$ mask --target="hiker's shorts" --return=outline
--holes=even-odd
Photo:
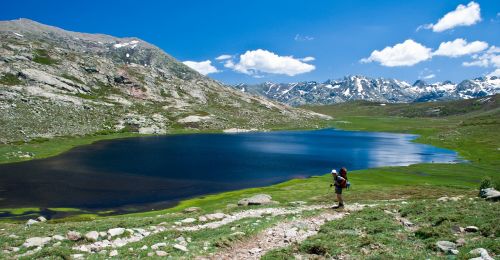
[[[335,193],[338,194],[342,194],[342,188],[340,187],[335,187]]]

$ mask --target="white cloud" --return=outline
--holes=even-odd
[[[443,17],[434,25],[432,27],[433,32],[440,32],[460,26],[468,26],[473,25],[480,21],[481,21],[480,10],[480,5],[472,1],[466,6],[462,5],[458,5],[454,11],[448,13]]]
[[[411,66],[423,61],[430,59],[432,57],[432,53],[431,49],[424,46],[408,38],[405,42],[397,44],[393,46],[386,46],[382,51],[377,50],[373,51],[369,57],[361,60],[362,63],[377,62],[384,66],[390,67],[403,66]]]
[[[293,76],[311,71],[315,69],[315,65],[308,64],[303,62],[299,59],[297,59],[292,56],[281,56],[266,50],[259,49],[255,50],[250,50],[239,56],[239,61],[236,63],[231,60],[227,60],[224,67],[230,68],[236,71],[250,75],[257,75],[260,73],[283,74],[290,76]]]
[[[473,60],[469,62],[463,62],[462,65],[467,67],[471,66],[486,67],[491,67],[500,68],[500,48],[495,46],[491,46],[488,50],[480,55],[476,55],[478,54],[472,56]]]
[[[231,59],[232,57],[232,55],[224,54],[222,55],[221,55],[215,58],[215,59],[220,61],[223,60]]]
[[[436,24],[429,24],[420,26],[417,28],[417,32],[420,28],[431,29],[435,32],[441,32],[460,26],[470,26],[477,23],[477,22],[481,21],[480,10],[480,5],[472,1],[466,6],[462,5],[463,4],[458,5],[456,9],[446,14],[441,18],[440,18]]]
[[[301,61],[306,62],[314,61],[316,59],[314,57],[310,56],[300,59]]]
[[[488,48],[488,43],[480,41],[476,41],[469,43],[463,39],[459,38],[453,41],[442,42],[439,47],[434,53],[434,55],[453,57],[457,57],[471,54],[475,53],[480,52]]]
[[[311,41],[315,39],[314,37],[305,35],[296,34],[294,38],[295,41]]]
[[[486,75],[489,76],[493,76],[500,77],[500,69],[497,69],[492,72]]]
[[[427,79],[425,80],[431,79],[436,77],[436,75],[434,74],[428,74],[430,75],[423,76],[422,79]]]
[[[204,75],[210,74],[211,73],[215,73],[220,72],[212,65],[210,60],[207,60],[205,61],[198,62],[194,61],[184,61],[183,63],[189,67]]]

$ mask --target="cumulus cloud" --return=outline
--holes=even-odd
[[[430,59],[432,57],[432,53],[431,49],[426,47],[421,44],[414,41],[409,39],[401,43],[397,44],[393,46],[388,46],[381,50],[374,50],[368,58],[361,59],[361,63],[378,62],[384,66],[390,67],[403,66],[411,66],[423,61]]]
[[[462,5],[463,4],[458,5],[456,9],[446,14],[441,18],[440,18],[436,24],[430,24],[419,26],[416,31],[423,28],[427,29],[431,29],[435,32],[441,32],[460,26],[470,26],[475,24],[481,20],[480,11],[480,5],[472,1],[466,6]]]
[[[433,54],[435,55],[453,57],[457,57],[465,55],[469,55],[475,53],[480,52],[488,48],[488,43],[481,41],[476,41],[468,43],[463,39],[459,38],[453,41],[442,42],[437,50]]]
[[[255,76],[261,73],[282,74],[290,76],[294,76],[300,74],[309,72],[315,69],[315,66],[304,62],[300,59],[297,59],[292,56],[281,56],[266,50],[259,49],[255,50],[250,50],[241,55],[236,63],[232,60],[227,60],[224,66],[226,67],[242,73]]]
[[[310,56],[300,59],[301,61],[306,62],[314,61],[316,59],[314,57]]]
[[[489,76],[493,76],[500,77],[500,69],[497,69],[492,72],[486,75]]]
[[[220,72],[212,65],[210,60],[207,60],[205,61],[198,62],[194,61],[184,61],[183,63],[189,67],[204,75],[210,74],[211,73],[215,73]]]
[[[482,53],[483,54],[476,54],[472,56],[472,61],[467,62],[463,62],[462,65],[467,67],[471,66],[486,67],[491,67],[500,68],[500,48],[495,46],[491,46],[487,51]]]
[[[227,60],[232,58],[232,55],[224,54],[222,55],[221,55],[215,58],[215,59],[219,61],[223,60]]]

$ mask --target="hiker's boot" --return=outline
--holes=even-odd
[[[342,203],[338,203],[340,204],[336,207],[339,208],[344,208],[344,204]]]

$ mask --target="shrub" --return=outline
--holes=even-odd
[[[0,84],[9,85],[19,85],[23,82],[20,80],[19,80],[17,76],[11,73],[5,73],[0,79]]]

